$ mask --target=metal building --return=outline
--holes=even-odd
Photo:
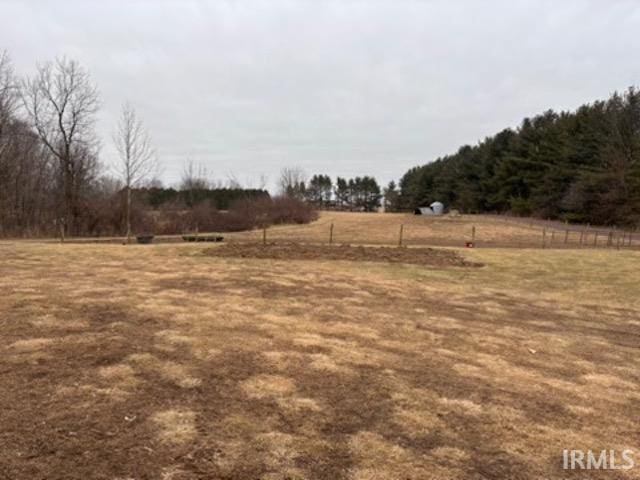
[[[444,214],[444,205],[440,202],[435,201],[430,206],[426,207],[420,207],[414,210],[414,214],[419,215],[425,215],[440,216]]]
[[[440,202],[436,201],[431,204],[430,207],[433,212],[433,215],[443,215],[444,211],[444,205]]]

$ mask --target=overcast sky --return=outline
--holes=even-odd
[[[606,98],[613,91],[640,84],[640,1],[543,1],[539,0],[347,1],[298,0],[232,1],[89,1],[56,1],[0,0],[0,49],[7,48],[20,75],[33,72],[35,63],[63,54],[77,59],[89,70],[100,91],[103,105],[97,129],[103,140],[102,160],[112,162],[114,153],[109,139],[122,101],[131,100],[144,120],[164,166],[162,177],[167,183],[178,182],[185,158],[203,163],[214,178],[224,180],[232,176],[255,185],[263,173],[273,187],[282,166],[301,166],[306,172],[348,176],[371,174],[384,183],[399,178],[408,168],[454,151],[546,109],[572,109],[585,102]]]

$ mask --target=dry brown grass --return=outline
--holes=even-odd
[[[399,241],[400,226],[403,225],[403,245],[426,245],[463,247],[467,241],[472,241],[472,227],[475,227],[475,244],[479,247],[541,248],[543,243],[543,230],[547,230],[544,239],[546,248],[580,248],[581,229],[584,248],[607,247],[608,229],[573,226],[565,226],[558,222],[529,221],[514,218],[484,215],[426,216],[398,213],[365,213],[324,211],[320,213],[319,220],[306,225],[295,226],[289,225],[271,227],[267,231],[268,241],[323,243],[329,242],[331,224],[334,225],[332,241],[337,244],[397,245]],[[261,241],[263,233],[259,230],[254,231],[226,234],[227,239],[239,241]],[[637,249],[640,245],[640,234],[636,234],[631,237],[631,246]],[[628,247],[629,238],[625,237],[624,249]],[[565,243],[565,229],[570,230]]]
[[[481,249],[459,251],[471,261],[484,264],[481,268],[366,263],[345,261],[216,258],[203,255],[204,245],[119,246],[2,243],[0,318],[2,333],[0,364],[0,479],[99,479],[360,479],[575,478],[561,470],[562,449],[638,449],[637,414],[640,403],[639,312],[640,254],[628,251]],[[616,478],[638,478],[637,470],[615,472]]]

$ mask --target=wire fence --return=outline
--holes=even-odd
[[[267,228],[240,232],[230,232],[186,233],[182,235],[166,235],[154,237],[153,243],[196,242],[247,242],[267,244],[280,243],[301,243],[305,244],[395,246],[407,247],[430,246],[482,248],[587,249],[640,249],[640,232],[613,228],[568,225],[557,222],[488,215],[473,215],[434,217],[392,214],[361,214],[323,216],[317,221],[308,224],[272,226]],[[122,237],[68,240],[76,242],[122,243]]]
[[[483,248],[537,248],[544,249],[579,248],[640,249],[640,232],[617,229],[593,228],[589,226],[580,227],[563,225],[526,224],[517,220],[503,219],[499,222],[487,218],[473,224],[467,221],[449,222],[418,222],[414,221],[380,224],[372,226],[367,224],[357,225],[347,222],[327,220],[300,226],[273,227],[255,231],[226,234],[224,239],[233,242],[261,242],[266,244],[278,242],[365,245],[428,246],[437,246]]]

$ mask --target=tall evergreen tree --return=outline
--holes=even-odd
[[[549,110],[532,118],[525,118],[516,130],[506,129],[474,146],[461,147],[457,153],[440,158],[429,164],[411,169],[400,180],[399,207],[408,210],[437,200],[465,212],[500,212],[602,224],[637,225],[640,221],[640,92],[633,87],[622,94],[615,93],[608,100],[582,106],[574,112],[556,112]]]

